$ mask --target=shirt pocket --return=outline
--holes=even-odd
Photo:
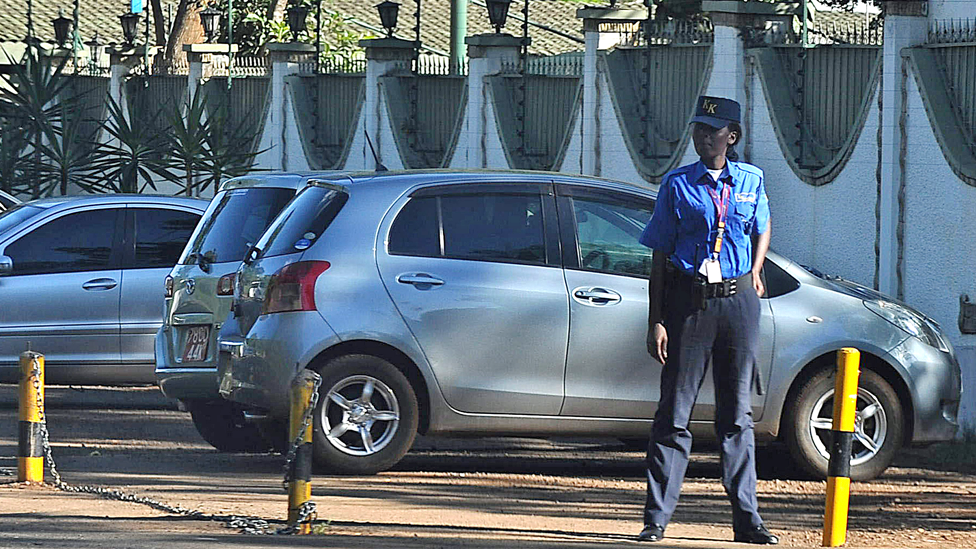
[[[751,235],[752,230],[755,220],[756,210],[757,206],[755,202],[742,201],[740,202],[734,202],[730,204],[729,226],[731,230],[741,230],[742,234],[747,236]]]
[[[675,207],[679,234],[688,235],[701,233],[707,230],[707,214],[704,203],[698,201],[688,200],[685,196],[676,200]]]

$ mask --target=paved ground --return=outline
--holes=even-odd
[[[395,470],[372,477],[315,476],[312,497],[318,506],[317,536],[295,537],[245,535],[218,522],[183,519],[145,506],[18,484],[10,474],[16,470],[16,387],[0,387],[0,548],[45,547],[110,548],[296,547],[523,548],[635,546],[643,500],[642,455],[613,441],[516,439],[422,440]],[[200,440],[187,416],[153,389],[48,388],[47,404],[52,443],[58,467],[67,482],[117,488],[163,502],[221,516],[246,515],[268,519],[273,529],[281,526],[286,510],[286,496],[281,487],[282,458],[278,455],[219,454]],[[849,547],[976,547],[976,466],[973,459],[949,459],[960,447],[948,446],[906,452],[881,480],[853,487]],[[784,477],[782,456],[774,451],[763,454],[759,498],[768,525],[783,538],[782,546],[819,547],[823,508],[824,483]],[[692,463],[679,508],[665,540],[653,547],[731,548],[730,512],[718,479],[717,457],[704,451]]]

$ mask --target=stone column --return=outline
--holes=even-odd
[[[703,11],[710,15],[714,27],[713,66],[705,95],[724,97],[738,101],[744,108],[748,108],[745,95],[745,85],[747,78],[745,67],[745,45],[742,34],[751,30],[765,30],[774,27],[788,29],[793,17],[798,11],[798,3],[741,2],[736,0],[704,0],[702,4]],[[745,128],[747,136],[749,131]]]
[[[381,164],[390,169],[403,169],[389,122],[389,118],[383,95],[380,88],[380,78],[387,75],[410,72],[410,63],[418,46],[416,42],[389,37],[385,38],[360,40],[359,45],[366,49],[367,65],[365,83],[365,99],[363,107],[363,126],[365,130],[363,141],[363,160],[365,169],[374,169]]]
[[[582,148],[581,173],[587,175],[600,175],[601,171],[599,151],[601,146],[599,113],[601,108],[601,98],[599,91],[598,52],[617,46],[625,35],[640,31],[640,21],[647,20],[647,8],[606,8],[588,7],[578,9],[576,15],[583,20],[583,28],[585,40],[585,52],[583,70],[583,97],[581,111],[582,133]]]
[[[123,113],[128,117],[127,101],[122,86],[125,78],[137,66],[145,60],[147,53],[150,60],[153,59],[158,48],[154,46],[122,47],[109,46],[107,50],[110,60],[110,72],[109,95],[121,108]]]
[[[464,160],[459,163],[451,162],[459,167],[480,168],[488,168],[488,133],[490,128],[488,124],[487,83],[486,78],[500,73],[504,62],[514,63],[518,59],[521,39],[507,34],[484,34],[467,37],[465,41],[468,47],[469,67],[468,82],[468,102],[466,111]],[[455,156],[462,151],[458,150]]]
[[[928,3],[924,1],[885,1],[886,11],[884,29],[883,59],[881,91],[882,101],[881,124],[882,128],[881,149],[881,180],[879,202],[878,290],[885,294],[901,298],[904,292],[900,271],[901,257],[903,252],[904,194],[905,178],[903,146],[907,137],[900,123],[907,107],[906,102],[908,70],[901,56],[901,49],[922,44],[927,41],[928,20],[926,16]]]
[[[197,92],[200,85],[212,76],[212,64],[215,56],[228,56],[239,49],[237,45],[223,44],[208,44],[184,44],[183,49],[187,55],[189,66],[187,86],[187,101],[190,102]]]
[[[298,74],[300,70],[299,64],[315,57],[315,47],[310,44],[291,42],[289,43],[268,43],[266,48],[270,55],[272,68],[270,90],[271,95],[267,118],[258,150],[264,151],[255,158],[255,164],[274,170],[305,170],[309,168],[299,133],[286,77]]]

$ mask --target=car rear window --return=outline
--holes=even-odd
[[[23,204],[4,211],[0,212],[0,234],[43,212],[44,208]]]
[[[312,245],[325,231],[345,204],[348,194],[338,189],[320,186],[311,186],[305,188],[281,213],[268,229],[257,245],[258,257],[268,257],[300,252]]]
[[[205,214],[199,230],[179,261],[180,264],[197,264],[202,256],[210,263],[241,261],[249,248],[256,243],[264,231],[282,209],[295,194],[295,190],[290,188],[264,187],[226,190],[216,196]]]

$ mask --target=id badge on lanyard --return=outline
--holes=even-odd
[[[722,189],[721,196],[709,187],[708,191],[716,208],[717,228],[717,233],[711,257],[706,259],[702,264],[699,272],[705,276],[708,283],[718,283],[722,282],[722,275],[719,257],[723,242],[725,227],[725,222],[728,206],[728,201],[730,194],[730,185],[726,182]]]

